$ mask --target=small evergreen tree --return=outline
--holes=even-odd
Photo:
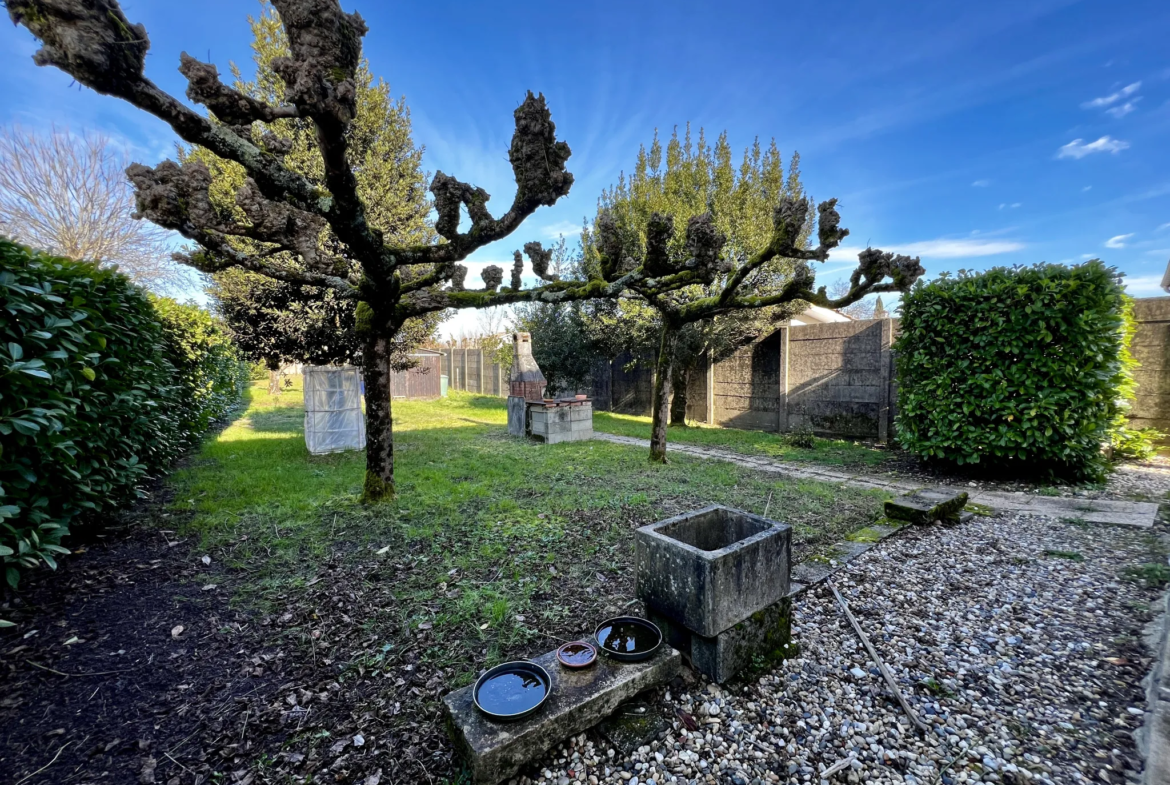
[[[623,322],[651,321],[658,327],[658,353],[652,409],[651,461],[665,461],[667,421],[681,422],[685,416],[686,372],[704,353],[719,359],[760,336],[773,323],[799,313],[813,303],[835,308],[849,305],[871,293],[907,289],[923,272],[918,260],[866,249],[846,291],[836,298],[813,291],[814,275],[808,262],[824,261],[849,231],[840,228],[835,199],[821,204],[816,219],[799,178],[799,156],[793,155],[787,173],[774,140],[765,151],[757,141],[735,167],[725,132],[711,148],[701,131],[696,145],[688,128],[682,141],[675,132],[664,151],[656,136],[649,149],[640,149],[633,173],[602,194],[593,229],[584,236],[586,273],[610,280],[637,266],[648,278],[629,284],[640,303],[618,302]],[[682,275],[678,284],[664,290],[657,278]],[[809,240],[815,230],[819,245],[812,249]]]

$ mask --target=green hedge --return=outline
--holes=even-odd
[[[895,345],[898,383],[897,433],[901,445],[922,457],[958,464],[983,464],[1006,470],[1080,478],[1099,475],[1103,462],[1101,446],[1108,441],[1130,376],[1124,361],[1124,296],[1117,271],[1096,260],[1075,266],[1044,264],[1026,268],[1000,268],[918,284],[903,299],[901,333]]]
[[[39,253],[0,238],[0,553],[9,585],[16,585],[21,570],[43,563],[55,568],[56,556],[68,552],[60,543],[71,527],[134,499],[144,479],[166,467],[194,441],[213,417],[222,415],[239,396],[246,371],[211,318],[194,307],[150,298],[121,274],[89,264]]]

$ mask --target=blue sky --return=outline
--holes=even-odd
[[[505,210],[514,189],[506,156],[514,110],[528,89],[546,94],[560,137],[570,143],[576,183],[569,197],[533,216],[513,238],[481,250],[472,262],[510,264],[511,251],[529,239],[552,240],[561,231],[575,235],[583,217],[593,215],[598,193],[631,166],[639,144],[688,121],[713,135],[726,128],[735,149],[774,136],[783,152],[800,151],[805,185],[818,200],[836,195],[851,238],[817,276],[825,284],[848,273],[857,250],[867,244],[922,255],[929,277],[945,270],[1099,257],[1125,271],[1135,296],[1153,296],[1170,255],[1170,3],[1152,1],[921,3],[529,3],[397,3],[345,0],[344,8],[361,12],[371,29],[363,44],[372,66],[412,107],[416,141],[426,146],[425,164],[486,188],[497,211]],[[102,130],[150,164],[170,155],[174,139],[167,126],[119,101],[77,87],[61,72],[32,66],[34,43],[27,31],[0,24],[0,122]],[[123,6],[130,20],[146,24],[152,43],[147,75],[179,97],[186,85],[176,69],[182,49],[227,71],[229,60],[249,65],[247,17],[258,5],[220,0],[189,4],[138,1]]]

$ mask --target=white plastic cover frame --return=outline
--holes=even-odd
[[[361,370],[352,366],[334,366],[314,367],[306,366],[303,370],[303,381],[305,412],[304,426],[306,445],[310,453],[316,455],[366,449],[366,438],[364,415],[362,409]]]

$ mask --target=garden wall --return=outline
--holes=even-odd
[[[1131,352],[1141,366],[1133,373],[1137,384],[1136,397],[1131,410],[1131,426],[1137,428],[1152,427],[1164,432],[1170,433],[1170,335],[1170,297],[1137,298],[1134,302],[1134,315],[1137,322],[1137,328],[1131,346]]]
[[[821,435],[886,440],[893,438],[897,393],[891,346],[898,333],[899,319],[883,319],[783,327],[723,360],[692,371],[688,380],[687,419],[724,427],[781,432],[809,428]],[[1170,432],[1170,297],[1136,299],[1134,308],[1138,325],[1131,349],[1141,366],[1134,374],[1138,385],[1132,420],[1134,427],[1153,427]],[[596,410],[650,416],[655,356],[636,357],[626,351],[610,363],[598,363],[590,392]],[[481,349],[449,349],[443,351],[443,372],[449,376],[451,388],[493,395],[505,395],[509,369],[489,361]]]
[[[507,396],[510,367],[491,361],[490,353],[478,348],[464,348],[442,349],[442,374],[447,375],[449,388],[495,396]]]
[[[892,433],[894,387],[890,346],[896,333],[897,320],[886,319],[784,327],[720,361],[692,371],[687,385],[687,419],[732,428],[781,432],[809,428],[820,434],[886,440]],[[654,357],[645,357],[628,371],[632,357],[622,355],[607,368],[603,362],[594,376],[593,396],[596,408],[639,415],[650,415]]]

